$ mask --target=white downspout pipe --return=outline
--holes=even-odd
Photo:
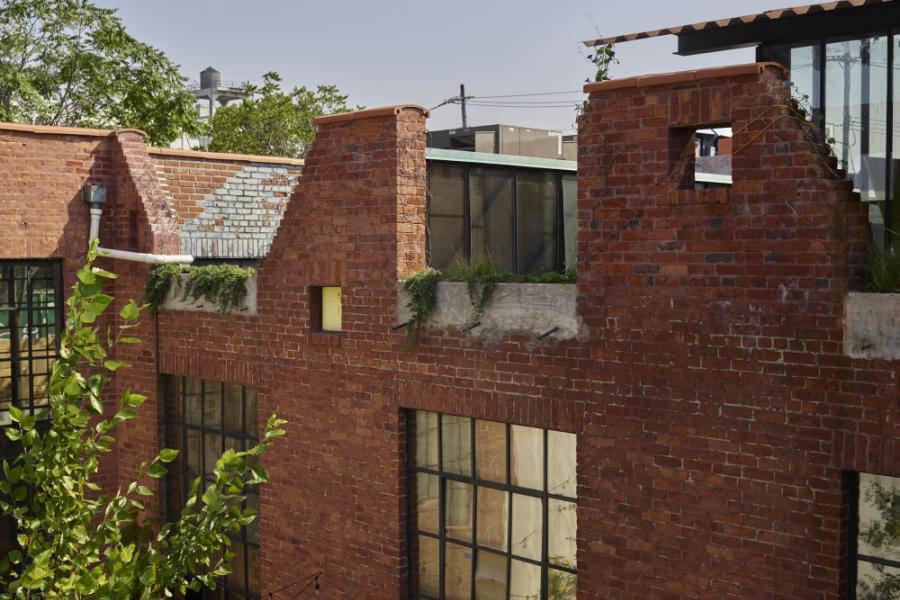
[[[174,263],[177,264],[190,264],[194,261],[194,257],[190,255],[171,255],[153,254],[112,249],[101,247],[99,245],[97,249],[100,254],[111,258],[157,265]],[[98,203],[90,203],[90,227],[89,234],[91,243],[99,238],[100,221],[102,216],[102,205]]]

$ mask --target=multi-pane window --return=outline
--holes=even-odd
[[[853,473],[851,479],[850,546],[850,586],[849,597],[858,600],[883,600],[900,598],[900,478],[863,473]]]
[[[576,596],[576,438],[574,434],[420,411],[409,414],[411,597],[419,599],[462,600],[574,600]]]
[[[427,246],[430,266],[443,270],[462,260],[478,260],[488,256],[499,272],[526,274],[575,269],[575,246],[577,186],[575,176],[562,171],[445,163],[428,161],[428,217]]]
[[[167,515],[169,519],[176,519],[184,503],[192,480],[200,476],[205,482],[211,482],[216,461],[226,449],[245,450],[256,444],[258,436],[256,391],[239,385],[182,377],[168,376],[165,381],[166,397],[165,434],[167,446],[181,450],[178,459],[167,474]],[[215,591],[205,590],[202,597],[208,599],[222,598],[248,600],[260,598],[260,584],[258,519],[233,536],[230,549],[235,555],[231,565],[232,571]],[[259,501],[257,490],[247,490],[246,505],[258,511]]]
[[[9,423],[8,409],[12,404],[30,413],[48,404],[47,384],[59,351],[59,337],[61,329],[63,300],[60,262],[47,260],[2,260],[0,264],[0,425]]]

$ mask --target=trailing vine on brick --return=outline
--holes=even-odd
[[[174,280],[177,292],[181,292],[181,300],[186,301],[189,297],[195,301],[203,299],[216,304],[220,313],[233,312],[247,295],[246,280],[256,273],[255,269],[233,265],[212,265],[197,267],[172,264],[156,266],[152,271],[145,287],[145,303],[156,309],[164,303]],[[182,284],[182,274],[188,275]]]
[[[426,324],[434,310],[436,303],[437,284],[441,277],[441,272],[431,268],[424,268],[404,281],[404,288],[409,297],[407,307],[411,313],[411,319],[406,323],[407,347],[418,345],[420,328]]]
[[[421,270],[403,282],[404,288],[409,297],[407,307],[412,315],[406,325],[407,347],[418,345],[420,329],[428,322],[435,309],[437,298],[437,284],[442,281],[466,283],[470,302],[472,307],[472,313],[468,320],[467,327],[471,327],[480,321],[498,285],[502,283],[560,283],[573,284],[577,282],[575,269],[564,272],[550,272],[539,274],[498,273],[495,265],[489,257],[484,257],[471,261],[459,261],[444,272],[429,267]]]

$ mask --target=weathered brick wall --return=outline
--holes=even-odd
[[[274,482],[262,490],[261,527],[264,593],[323,568],[322,598],[403,598],[407,578],[404,408],[418,408],[578,432],[579,598],[810,598],[836,600],[844,593],[847,508],[844,470],[900,475],[897,449],[900,361],[857,360],[842,356],[843,293],[857,280],[867,230],[864,205],[785,113],[782,70],[755,65],[593,84],[579,133],[579,315],[588,327],[584,338],[557,342],[519,335],[488,342],[457,331],[427,331],[419,347],[405,351],[402,331],[394,331],[396,280],[424,264],[424,113],[413,107],[378,109],[326,118],[259,275],[258,316],[162,311],[158,320],[159,372],[242,383],[259,389],[262,416],[276,410],[291,421],[288,435],[265,456]],[[685,153],[692,128],[730,124],[734,130],[733,187],[729,190],[690,190]],[[342,285],[345,330],[339,335],[310,332],[308,292],[314,285]],[[124,443],[122,477],[157,438],[152,405]],[[153,187],[132,201],[155,223],[137,242],[162,243],[168,222]],[[139,169],[143,159],[134,155],[125,162]],[[142,366],[138,378],[153,376]]]
[[[152,149],[153,161],[163,189],[173,198],[181,235],[180,252],[200,257],[222,257],[263,258],[267,254],[288,200],[297,182],[304,161],[274,158],[269,163],[260,157]]]
[[[778,66],[749,66],[589,85],[590,101],[580,125],[579,287],[597,366],[596,387],[585,407],[585,430],[579,441],[579,481],[588,487],[579,499],[579,564],[586,567],[578,583],[584,597],[625,598],[838,598],[844,591],[846,539],[841,527],[846,520],[844,469],[900,474],[895,436],[898,363],[853,360],[842,356],[842,303],[867,238],[864,208],[848,182],[834,176],[832,164],[817,153],[785,108],[784,74]],[[733,185],[730,190],[684,190],[680,157],[690,128],[729,124],[734,128]]]
[[[277,410],[291,421],[289,437],[266,456],[275,482],[264,490],[262,503],[263,581],[273,588],[324,567],[323,598],[403,597],[406,566],[403,408],[418,408],[579,432],[579,598],[839,598],[843,592],[847,469],[900,475],[895,445],[898,364],[848,359],[840,353],[842,296],[857,276],[867,232],[863,204],[804,137],[799,123],[784,116],[783,72],[773,67],[747,67],[620,81],[589,88],[592,94],[580,128],[579,314],[588,326],[587,338],[556,343],[517,335],[490,343],[456,331],[429,331],[418,348],[404,352],[402,332],[391,331],[394,280],[423,264],[422,116],[414,111],[378,117],[353,115],[324,124],[260,277],[260,316],[250,317],[168,312],[160,317],[161,371],[257,385],[263,411]],[[730,190],[687,190],[682,156],[690,128],[730,124],[735,129],[734,184]],[[308,332],[308,285],[343,285],[345,330],[339,337]]]
[[[4,183],[0,195],[0,258],[62,258],[66,294],[73,284],[75,271],[83,264],[89,236],[89,211],[81,196],[81,188],[86,183],[102,184],[108,188],[100,234],[102,243],[108,247],[156,252],[165,252],[177,247],[177,232],[165,218],[168,204],[155,183],[141,132],[75,129],[1,124],[0,129],[0,178]],[[122,427],[120,450],[107,456],[103,462],[102,481],[108,487],[135,472],[135,467],[157,448],[154,398],[157,378],[153,351],[155,347],[152,323],[145,323],[136,334],[147,339],[144,345],[119,351],[119,357],[133,361],[135,366],[128,374],[128,382],[115,381],[108,387],[108,408],[113,411],[119,395],[126,387],[144,390],[151,395],[150,418]],[[118,273],[120,277],[109,287],[116,300],[107,317],[97,325],[103,328],[118,321],[115,315],[129,297],[141,298],[147,266],[101,259],[103,266]]]

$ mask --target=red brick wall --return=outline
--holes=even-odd
[[[89,211],[81,196],[81,188],[86,183],[97,183],[108,187],[100,235],[102,243],[108,247],[166,253],[174,240],[177,249],[177,232],[165,218],[167,203],[160,193],[152,172],[147,170],[149,159],[141,132],[29,127],[4,124],[0,128],[0,177],[5,184],[0,191],[0,258],[59,258],[63,260],[65,292],[74,284],[74,273],[83,263],[89,236]],[[145,345],[129,349],[120,349],[119,357],[134,361],[135,367],[127,373],[128,382],[115,381],[108,387],[107,400],[110,411],[118,404],[118,396],[127,387],[151,394],[150,417],[144,425],[130,424],[122,428],[120,449],[104,458],[101,480],[108,486],[134,473],[136,466],[157,448],[154,399],[157,376],[153,352],[155,346],[151,321],[143,324],[137,334],[147,339]],[[110,288],[117,300],[100,327],[116,323],[118,309],[131,297],[140,299],[148,270],[144,265],[101,259],[102,265],[120,275]]]
[[[266,253],[284,212],[289,197],[299,177],[303,161],[278,158],[253,157],[238,155],[151,149],[156,172],[163,189],[172,199],[181,233],[181,252],[201,257],[223,257],[262,258]]]
[[[262,416],[275,411],[290,421],[289,435],[264,456],[274,481],[262,490],[261,526],[264,594],[324,567],[321,598],[403,598],[407,571],[404,408],[418,408],[578,432],[579,599],[700,598],[838,599],[845,588],[846,469],[900,476],[897,448],[900,361],[855,360],[841,354],[843,293],[857,281],[867,234],[864,205],[785,113],[783,71],[752,66],[593,84],[579,133],[579,314],[588,328],[585,338],[558,342],[519,335],[488,342],[457,331],[427,331],[419,347],[405,351],[402,331],[395,331],[395,281],[424,264],[424,114],[417,108],[377,109],[325,119],[259,278],[258,316],[162,311],[158,320],[159,372],[242,383],[259,389]],[[691,128],[730,124],[734,130],[734,184],[730,190],[689,190],[683,156]],[[342,285],[344,331],[339,335],[310,332],[308,290],[315,285]],[[156,442],[155,401],[120,446],[121,476]],[[142,194],[139,202],[165,232],[153,191]],[[154,373],[145,366],[136,372],[141,388]]]
[[[417,112],[325,122],[260,278],[260,317],[166,313],[160,318],[162,370],[254,384],[260,388],[262,411],[277,410],[291,421],[289,437],[266,457],[275,482],[264,490],[262,503],[263,581],[273,588],[324,567],[323,598],[402,597],[406,581],[403,408],[419,408],[579,432],[579,598],[839,598],[844,587],[845,468],[900,475],[893,439],[896,419],[897,362],[852,360],[841,355],[843,294],[857,274],[867,233],[863,205],[805,138],[798,123],[784,116],[782,72],[751,67],[674,77],[616,82],[593,90],[580,130],[579,311],[589,330],[587,339],[559,343],[512,335],[498,342],[480,341],[459,332],[429,331],[418,348],[404,353],[402,333],[391,331],[395,279],[423,264],[422,119]],[[684,128],[726,124],[735,128],[734,186],[729,190],[682,190]],[[308,332],[307,286],[340,283],[344,289],[345,332],[338,338]]]
[[[848,182],[836,178],[828,161],[818,156],[784,106],[784,75],[780,68],[754,66],[594,86],[580,127],[579,282],[584,316],[591,328],[591,353],[599,358],[596,387],[585,407],[585,430],[579,441],[579,478],[587,487],[579,499],[580,588],[585,598],[838,598],[843,591],[845,496],[843,469],[900,474],[895,432],[898,362],[855,361],[842,356],[842,302],[868,236],[863,206]],[[727,124],[734,128],[733,187],[729,190],[678,190],[683,165],[677,163],[685,132],[673,128]]]

